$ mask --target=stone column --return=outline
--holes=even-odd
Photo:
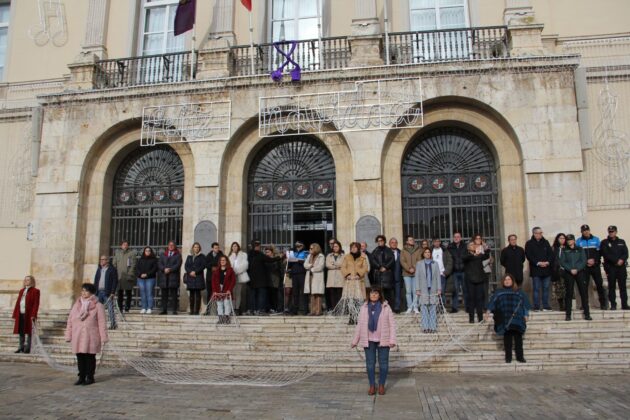
[[[383,65],[383,60],[381,56],[382,42],[380,23],[377,15],[376,4],[376,0],[355,0],[355,16],[352,20],[352,35],[349,40],[351,46],[352,54],[350,62],[350,67],[362,66]]]
[[[506,0],[504,12],[504,21],[508,28],[509,47],[511,56],[533,56],[544,55],[544,49],[542,41],[542,32],[544,25],[536,23],[534,10],[530,0]]]
[[[235,36],[233,28],[234,16],[234,0],[215,0],[212,10],[212,19],[207,39],[202,45],[197,58],[197,67],[196,78],[199,80],[220,77],[226,77],[230,75],[230,46],[234,44],[235,40]]]
[[[101,59],[106,59],[107,55],[106,42],[110,0],[89,0],[88,11],[84,41],[82,45],[82,49],[84,53],[90,53],[94,54]]]
[[[70,78],[66,83],[67,90],[90,90],[94,88],[96,73],[96,63],[99,58],[96,54],[89,52],[82,52],[74,59],[73,63],[69,64],[68,67],[70,71]]]

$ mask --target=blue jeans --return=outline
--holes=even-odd
[[[137,282],[139,289],[141,301],[141,306],[143,310],[152,309],[154,304],[154,290],[156,282],[156,278],[149,278],[145,279],[139,278],[138,277]]]
[[[423,330],[428,330],[437,331],[437,319],[436,304],[421,304],[421,324]]]
[[[406,293],[407,308],[410,309],[416,308],[417,310],[418,305],[415,286],[415,276],[403,276],[405,285]]]
[[[366,366],[368,378],[370,386],[375,386],[375,370],[377,354],[378,352],[379,374],[379,385],[384,385],[387,379],[389,360],[389,347],[379,347],[379,342],[368,341],[368,347],[364,348],[366,360]]]
[[[105,290],[98,290],[96,296],[99,301],[101,304],[105,304],[109,296],[105,293]]]
[[[535,311],[541,308],[540,302],[540,290],[542,286],[542,308],[547,309],[551,309],[549,302],[549,295],[551,279],[549,275],[545,277],[532,277],[533,283],[533,307]]]
[[[465,279],[464,272],[453,272],[452,276],[453,280],[452,308],[457,311],[459,302],[459,291],[461,287],[464,308],[466,308],[466,300],[467,302]]]

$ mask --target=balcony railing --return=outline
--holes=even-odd
[[[414,64],[445,61],[455,61],[509,57],[509,51],[507,41],[507,26],[496,26],[492,27],[470,28],[447,30],[389,33],[389,64]],[[386,48],[384,48],[384,60],[387,64]],[[384,35],[383,44],[386,45],[387,40]]]
[[[336,69],[345,68],[350,60],[350,49],[347,37],[334,37],[330,38],[304,40],[298,41],[292,57],[300,66],[302,71]],[[285,61],[285,57],[280,54],[271,43],[254,45],[253,49],[254,57],[253,74],[268,74],[277,69]],[[231,48],[232,56],[232,74],[236,76],[252,75],[252,62],[251,58],[252,50],[250,46],[242,45]],[[291,70],[294,66],[289,64],[286,70]],[[289,50],[287,44],[284,51]]]
[[[179,82],[191,80],[191,52],[182,52],[159,55],[142,56],[98,61],[96,65],[94,83],[96,89],[101,89],[142,85]]]

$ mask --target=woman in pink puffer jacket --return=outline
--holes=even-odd
[[[379,365],[379,395],[385,395],[385,383],[387,378],[389,361],[389,350],[396,346],[396,323],[390,306],[384,299],[380,288],[374,286],[370,291],[368,301],[361,308],[352,345],[352,349],[359,345],[364,348],[366,360],[366,368],[370,386],[368,395],[375,395],[375,372],[377,353]]]

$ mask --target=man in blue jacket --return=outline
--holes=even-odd
[[[600,306],[603,311],[607,309],[606,294],[603,283],[601,272],[600,238],[591,234],[589,225],[585,224],[580,227],[581,235],[576,241],[576,245],[584,250],[587,260],[586,266],[584,270],[584,274],[587,286],[589,282],[591,276],[592,277],[596,285]]]

